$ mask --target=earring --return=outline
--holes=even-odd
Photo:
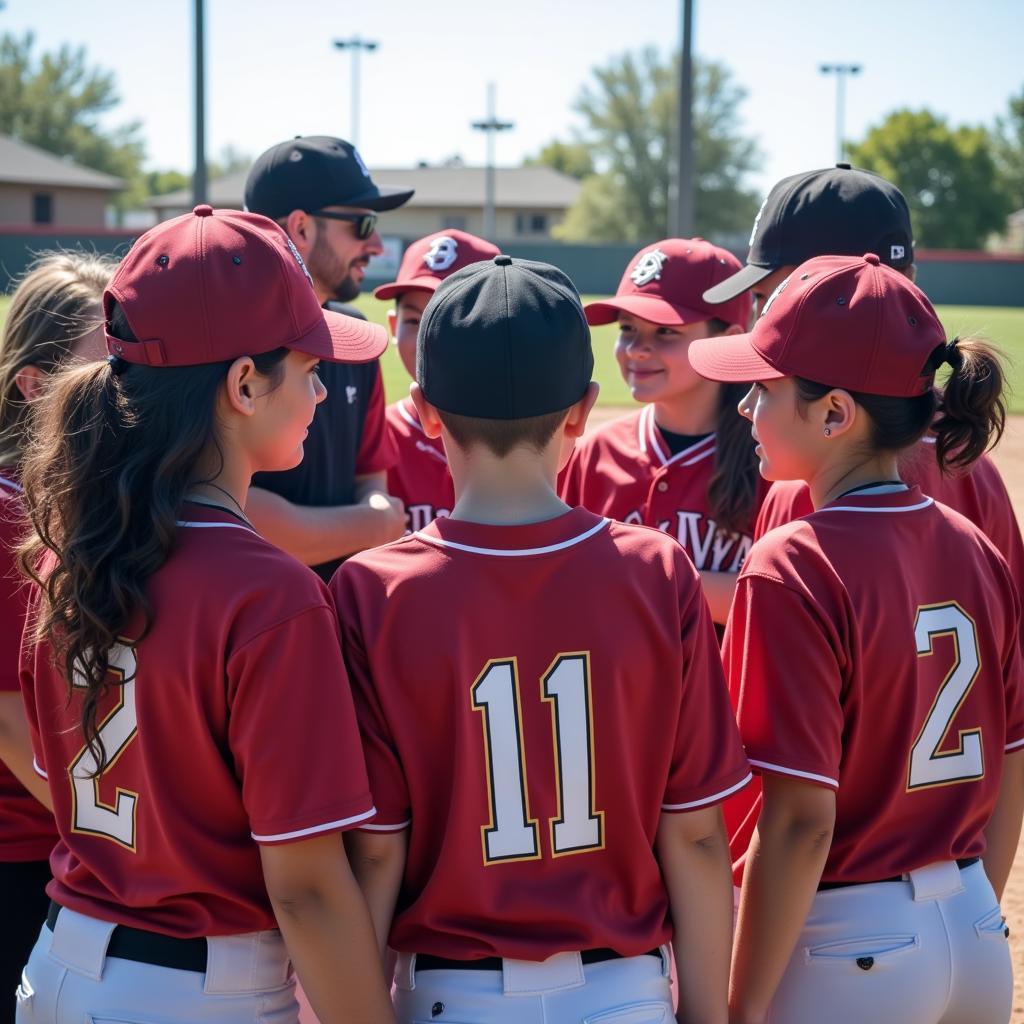
[[[831,436],[831,428],[826,426],[824,429],[824,434],[827,438]]]

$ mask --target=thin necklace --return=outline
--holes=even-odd
[[[238,510],[239,515],[251,528],[252,524],[246,515],[242,507],[229,491],[212,481],[201,481],[190,486],[207,486],[216,489],[226,496],[229,500]],[[197,500],[195,495],[192,495],[192,500]],[[199,504],[209,504],[200,500]],[[189,498],[188,493],[185,498]]]

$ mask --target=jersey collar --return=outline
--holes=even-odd
[[[492,556],[532,556],[548,554],[573,547],[603,532],[609,524],[609,520],[578,507],[552,519],[541,522],[522,525],[490,525],[446,518],[437,519],[413,536],[436,547]]]
[[[666,445],[655,420],[653,405],[648,405],[641,411],[638,421],[638,444],[641,452],[647,456],[654,465],[663,466],[673,464],[692,465],[714,454],[716,446],[715,437],[713,433],[672,456]]]
[[[820,508],[817,513],[844,512],[869,513],[902,513],[918,511],[934,505],[933,499],[923,494],[918,486],[895,489],[888,485],[883,486],[869,487],[841,496],[831,503]]]

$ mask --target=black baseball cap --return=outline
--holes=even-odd
[[[298,137],[273,146],[256,159],[248,175],[245,190],[245,209],[277,220],[297,209],[313,212],[334,205],[360,207],[375,211],[387,211],[399,207],[412,197],[414,190],[388,186],[380,187],[374,183],[364,162],[353,144],[339,138],[324,136]]]
[[[440,283],[424,312],[417,337],[416,378],[427,400],[442,411],[479,418],[506,420],[528,418],[567,409],[583,397],[592,378],[594,362],[589,329],[577,291],[569,278],[552,265],[502,255],[468,265]]]
[[[913,237],[907,200],[895,185],[874,173],[841,162],[834,167],[807,172],[782,179],[771,190],[754,221],[745,268],[702,294],[707,303],[723,303],[752,287],[780,267],[800,264],[815,256],[878,254],[881,262],[899,269],[913,263]]]

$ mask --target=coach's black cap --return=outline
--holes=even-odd
[[[334,205],[359,207],[375,211],[387,211],[399,207],[412,197],[415,190],[375,185],[358,151],[352,144],[339,138],[321,136],[298,137],[270,148],[255,161],[248,175],[245,190],[245,209],[277,220],[297,209],[312,212]]]
[[[442,411],[473,417],[504,420],[528,418],[567,409],[583,397],[592,378],[594,362],[589,329],[576,288],[565,274],[548,264],[499,255],[490,260],[470,264],[441,282],[424,311],[417,338],[416,378],[427,400]]]
[[[879,175],[844,164],[784,178],[773,187],[755,219],[745,268],[702,294],[707,303],[723,303],[750,288],[782,266],[797,265],[815,256],[878,254],[883,263],[900,269],[913,262],[913,238],[908,206],[900,189]]]

